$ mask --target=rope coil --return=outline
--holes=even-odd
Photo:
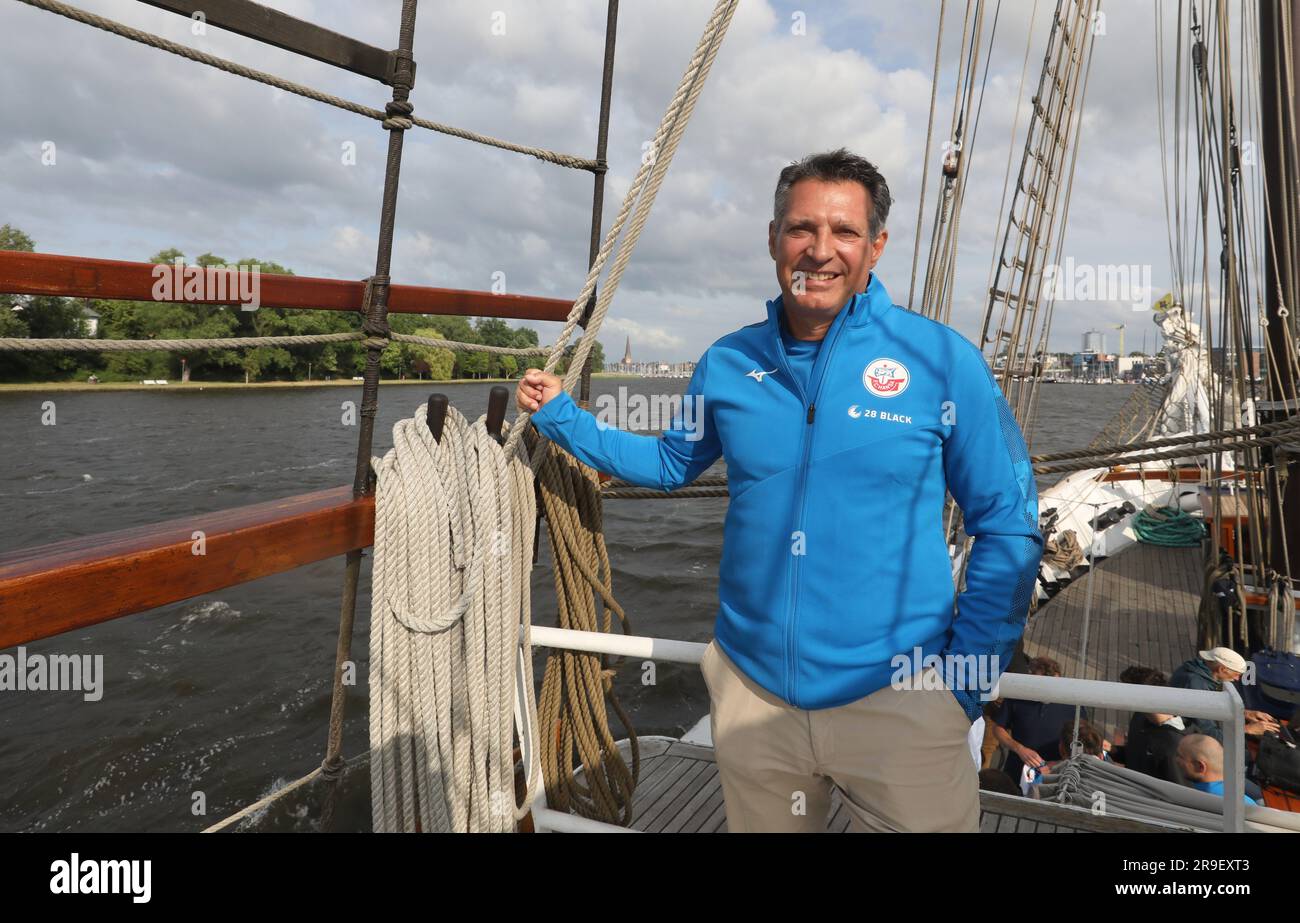
[[[530,807],[539,784],[540,766],[531,743],[535,709],[528,628],[531,618],[529,587],[535,507],[532,475],[525,457],[509,457],[488,433],[483,416],[472,425],[453,407],[448,407],[441,440],[435,440],[427,425],[427,405],[421,405],[413,416],[394,425],[392,450],[372,462],[376,475],[370,670],[370,729],[373,820],[375,831],[509,832]],[[522,805],[515,798],[512,732],[517,675],[526,713],[517,715],[519,736],[530,756]],[[475,556],[473,550],[487,546],[489,554]]]
[[[1204,522],[1177,508],[1159,508],[1148,506],[1133,517],[1132,524],[1138,539],[1144,543],[1168,547],[1198,547],[1206,533]]]

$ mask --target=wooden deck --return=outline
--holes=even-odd
[[[634,828],[645,833],[727,833],[724,800],[712,749],[661,737],[641,739],[641,776],[634,798]],[[1166,832],[1169,828],[1116,818],[1096,817],[1087,810],[981,791],[980,832],[1061,833],[1088,832]],[[835,792],[827,832],[849,832],[849,816]],[[620,748],[627,757],[627,741],[620,741]]]
[[[1169,548],[1139,544],[1101,562],[1091,573],[1074,581],[1030,618],[1023,640],[1027,656],[1048,656],[1060,663],[1063,676],[1116,682],[1126,666],[1141,665],[1157,668],[1170,675],[1177,666],[1196,655],[1196,616],[1200,603],[1203,572],[1200,548]],[[1108,736],[1117,729],[1127,729],[1128,713],[1101,709],[1093,715]],[[1094,582],[1086,652],[1081,650],[1085,608],[1089,584]]]

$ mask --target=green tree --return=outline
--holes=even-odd
[[[477,378],[488,377],[491,371],[491,365],[490,358],[487,354],[479,352],[465,352],[459,354],[458,369],[459,367],[458,377]]]
[[[85,330],[81,314],[83,302],[52,296],[24,296],[0,295],[0,336],[36,338],[76,338],[82,336]],[[70,376],[79,367],[75,354],[54,352],[44,353],[17,353],[5,351],[0,353],[0,380],[56,380]],[[9,224],[0,226],[0,249],[34,253],[35,243],[30,236]]]
[[[451,379],[455,364],[456,355],[453,351],[443,348],[432,348],[426,356],[426,360],[428,368],[427,373],[431,380],[444,381]]]

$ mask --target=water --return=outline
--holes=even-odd
[[[341,557],[25,646],[30,654],[103,654],[103,699],[87,703],[80,692],[0,692],[0,831],[123,830],[193,831],[203,828],[319,765],[326,737],[343,562]],[[0,393],[0,552],[194,515],[351,483],[358,429],[343,424],[343,401],[359,401],[359,387],[195,392],[56,393],[56,426],[41,425],[46,393]],[[617,595],[638,634],[702,641],[712,636],[725,500],[609,501],[605,526]],[[642,686],[636,664],[626,664],[615,689],[639,733],[679,735],[708,710],[707,692],[697,669],[660,663],[655,686]],[[1043,387],[1033,451],[1052,452],[1084,445],[1125,400],[1131,387],[1056,384]],[[359,684],[350,690],[344,754],[366,750],[369,555],[362,567],[354,645]],[[411,414],[430,389],[409,386],[382,388],[374,455],[387,451],[396,419]],[[367,829],[370,824],[365,764],[345,782],[335,828]],[[319,806],[308,795],[287,799],[261,827],[313,830]],[[555,624],[546,540],[532,581],[535,623]],[[685,380],[595,380],[592,393],[680,393]],[[485,411],[489,385],[441,385],[454,405],[473,419]]]

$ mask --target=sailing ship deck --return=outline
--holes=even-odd
[[[641,739],[641,775],[634,797],[634,830],[653,833],[727,833],[723,795],[712,749],[662,737]],[[980,832],[1063,833],[1086,832],[1167,832],[1174,829],[1113,817],[1098,817],[1082,809],[989,792],[981,791]],[[849,816],[836,792],[833,796],[827,832],[848,833]],[[618,742],[625,758],[629,758],[626,740]]]
[[[1169,676],[1177,666],[1196,655],[1196,615],[1200,603],[1203,572],[1201,548],[1170,548],[1140,543],[1098,563],[1093,572],[1071,583],[1031,616],[1023,641],[1027,656],[1048,656],[1060,663],[1063,676],[1116,682],[1124,668],[1138,664],[1159,669]],[[1129,714],[1110,710],[1097,710],[1093,716],[1107,735],[1127,727]],[[1085,609],[1089,609],[1087,651],[1082,650]],[[1087,608],[1088,583],[1093,582],[1091,608]]]

